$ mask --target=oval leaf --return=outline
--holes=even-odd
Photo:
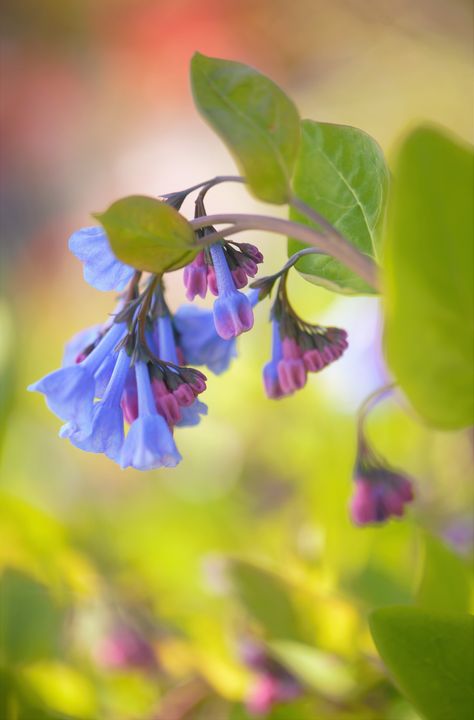
[[[106,232],[113,251],[119,260],[139,270],[159,273],[180,268],[192,261],[200,248],[196,246],[193,229],[186,219],[171,206],[155,198],[144,196],[129,196],[115,202],[103,213],[98,213],[94,215],[102,224]]]
[[[269,647],[274,657],[288,670],[307,686],[326,696],[339,699],[346,696],[355,689],[355,681],[349,669],[336,657],[307,645],[285,640],[280,640],[269,643]]]
[[[387,195],[389,174],[381,148],[368,134],[354,127],[303,120],[302,125],[302,134],[293,183],[295,194],[332,224],[353,244],[364,253],[376,259],[378,256]],[[342,293],[374,293],[373,289],[354,273],[339,262],[324,254],[306,256],[299,261],[296,267],[308,281]],[[321,229],[314,223],[292,208],[290,214],[291,219]],[[290,238],[289,247],[290,255],[306,246]]]
[[[428,612],[414,607],[392,607],[377,610],[370,616],[370,628],[379,653],[402,691],[426,720],[471,720],[474,703],[474,693],[472,680],[474,673],[473,617],[468,615]]]
[[[473,419],[474,377],[472,370],[474,360],[473,233],[473,174],[472,151],[434,128],[422,127],[413,132],[402,145],[396,166],[396,183],[389,213],[387,241],[385,251],[384,276],[386,295],[386,348],[389,365],[416,410],[431,425],[447,429],[460,428],[471,424]]]
[[[279,204],[287,202],[290,194],[290,181],[299,143],[299,117],[295,106],[279,87],[268,78],[246,65],[236,62],[209,57],[196,53],[191,61],[191,81],[195,104],[206,120],[226,144],[255,196],[264,201]]]
[[[285,582],[275,574],[244,561],[234,560],[231,564],[231,574],[238,597],[250,615],[264,627],[270,638],[285,638],[298,640],[302,639],[299,619]]]

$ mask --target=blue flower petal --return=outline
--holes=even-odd
[[[54,371],[28,387],[28,390],[42,392],[45,396],[48,407],[61,419],[75,423],[83,427],[89,427],[92,417],[95,381],[93,375],[84,367],[80,365],[73,365]]]
[[[103,229],[99,227],[87,227],[74,232],[69,239],[69,249],[84,264],[83,271],[85,281],[97,289],[104,291],[114,290],[119,291],[123,290],[134,274],[134,269],[118,260],[112,252],[107,236]]]
[[[143,471],[157,469],[163,467],[174,467],[180,462],[181,457],[174,442],[172,434],[165,420],[158,414],[151,414],[138,417],[131,425],[123,446],[120,458],[120,464],[122,468],[131,467]]]
[[[226,341],[218,335],[215,328],[213,312],[209,310],[199,308],[192,305],[184,305],[179,308],[174,317],[174,323],[180,335],[179,343],[187,363],[191,365],[204,365],[217,375],[228,369],[232,359],[237,356],[235,337]]]
[[[201,415],[207,415],[208,411],[207,405],[196,399],[189,407],[180,407],[181,418],[176,425],[177,427],[194,426],[200,423]]]
[[[98,339],[102,326],[100,323],[82,330],[75,334],[66,344],[63,355],[62,366],[74,365],[79,354]]]

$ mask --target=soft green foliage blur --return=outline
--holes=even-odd
[[[452,678],[470,671],[466,612],[472,605],[471,484],[472,434],[469,428],[446,433],[425,425],[408,406],[391,398],[377,408],[367,426],[372,443],[388,461],[416,478],[416,500],[405,519],[377,528],[354,528],[347,511],[355,451],[355,408],[342,403],[323,378],[313,377],[302,393],[278,403],[264,398],[260,369],[271,351],[267,304],[257,308],[255,330],[239,339],[239,357],[227,374],[210,378],[205,400],[211,410],[199,427],[177,431],[176,439],[184,460],[176,469],[148,473],[122,472],[105,458],[84,454],[56,436],[59,424],[39,398],[25,394],[25,386],[59,364],[62,345],[75,331],[105,318],[116,302],[83,285],[78,264],[68,260],[45,276],[28,262],[11,307],[0,305],[0,574],[0,718],[8,720],[180,720],[187,700],[186,720],[250,720],[243,703],[255,679],[239,658],[239,644],[246,636],[260,638],[277,659],[300,679],[305,689],[303,697],[274,709],[269,720],[419,720],[436,720],[451,691]],[[157,665],[150,669],[113,669],[101,663],[100,650],[115,625],[133,626],[151,644]],[[305,318],[318,321],[335,308],[355,307],[362,329],[366,319],[358,299],[338,298],[294,275],[290,281],[291,300]],[[373,95],[366,68],[352,92],[349,81],[338,92],[326,89],[326,103],[347,107],[350,92]],[[170,276],[169,285],[173,308],[183,300],[180,276]],[[413,216],[410,232],[417,237],[427,230],[423,217]],[[404,645],[408,615],[420,621],[411,623],[413,642]],[[410,83],[412,57],[408,52],[404,83]],[[403,36],[393,56],[400,56],[409,40]],[[369,631],[368,615],[377,608],[371,620],[378,651]],[[269,251],[269,263],[284,261],[283,249],[279,259]],[[464,693],[455,720],[463,720]],[[443,86],[448,106],[451,75]],[[431,338],[420,334],[418,350]],[[354,372],[350,383],[355,387],[362,379]],[[437,361],[438,346],[426,358]],[[442,656],[432,653],[433,637]],[[395,95],[393,117],[401,110]],[[449,620],[439,622],[439,613],[449,613]],[[460,179],[452,176],[453,196]]]
[[[386,332],[387,355],[390,366],[416,409],[426,421],[438,427],[449,429],[471,426],[474,420],[474,196],[474,156],[472,148],[438,129],[421,127],[406,137],[400,150],[395,169],[396,179],[388,224],[384,263],[387,323]]]

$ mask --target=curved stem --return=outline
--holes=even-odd
[[[222,175],[224,176],[217,176],[209,180],[204,181],[185,189],[181,191],[177,191],[174,193],[168,193],[161,196],[166,198],[168,195],[183,194],[188,194],[203,187],[206,188],[206,191],[219,184],[227,182],[231,182],[246,183],[246,179],[240,176]]]
[[[357,430],[359,441],[363,440],[363,429],[367,416],[372,409],[383,399],[385,395],[391,392],[396,388],[397,384],[396,382],[391,382],[374,390],[374,391],[367,396],[359,408],[357,414]]]
[[[362,253],[333,229],[324,234],[308,226],[285,219],[253,214],[233,214],[229,213],[198,217],[189,222],[196,231],[212,225],[229,224],[233,226],[225,230],[209,234],[200,239],[200,243],[206,246],[224,237],[247,230],[260,230],[292,237],[323,252],[338,260],[356,273],[374,289],[379,290],[378,268],[375,262],[368,256]]]

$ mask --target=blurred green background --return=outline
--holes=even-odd
[[[239,339],[239,357],[222,377],[210,377],[206,397],[210,415],[198,427],[178,431],[176,440],[184,459],[177,469],[144,474],[120,470],[105,458],[82,453],[57,437],[59,423],[39,397],[26,394],[25,386],[59,365],[64,343],[73,333],[106,317],[115,300],[85,285],[79,262],[66,252],[68,235],[122,194],[163,194],[235,169],[225,150],[193,109],[188,83],[188,61],[195,50],[252,64],[275,79],[296,101],[303,117],[358,126],[375,136],[390,158],[401,134],[420,120],[432,120],[468,138],[472,121],[470,76],[472,7],[468,1],[310,1],[127,0],[63,1],[5,0],[2,21],[1,153],[2,299],[0,307],[0,719],[77,718],[87,720],[242,720],[250,716],[243,704],[256,677],[239,656],[239,646],[247,637],[298,642],[313,649],[312,681],[297,701],[274,709],[271,717],[286,720],[325,718],[414,720],[417,716],[388,681],[365,623],[368,611],[382,605],[423,601],[418,585],[431,585],[429,604],[463,609],[468,601],[462,578],[473,552],[471,470],[473,437],[469,432],[443,433],[428,430],[395,398],[380,405],[369,421],[369,434],[379,452],[417,479],[417,497],[406,519],[374,530],[353,527],[347,512],[355,450],[355,412],[363,397],[384,381],[378,300],[341,298],[291,277],[291,297],[305,319],[347,327],[352,345],[343,360],[312,380],[298,396],[277,403],[265,399],[260,372],[271,351],[267,305],[257,308],[255,330]],[[256,205],[242,188],[218,187],[208,202],[208,210],[252,210]],[[286,255],[282,241],[259,234],[247,238],[263,248],[268,273],[280,267]],[[148,650],[122,663],[112,652],[123,632],[136,636]],[[184,299],[180,272],[169,281],[170,303],[175,309]],[[426,580],[423,566],[429,553],[440,576]],[[447,599],[443,567],[455,577]]]

